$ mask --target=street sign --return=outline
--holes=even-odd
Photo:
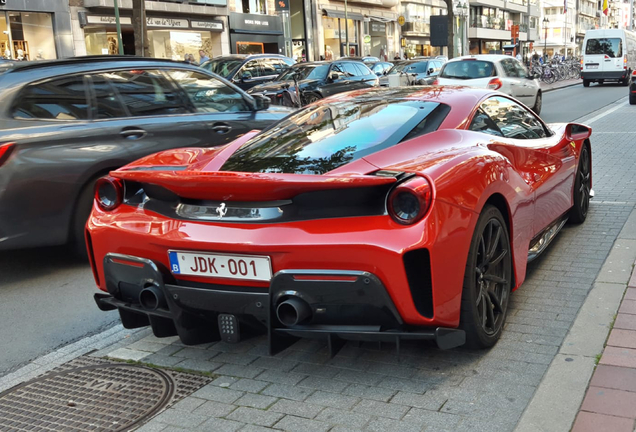
[[[275,11],[289,11],[289,0],[276,0],[275,3]]]
[[[365,35],[363,41],[364,39],[364,43],[369,44],[367,43],[371,43],[371,36],[369,35]]]
[[[404,25],[406,21],[405,22],[405,17],[403,16],[399,16],[398,19],[398,23],[401,27],[402,26]]]

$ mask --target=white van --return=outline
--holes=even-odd
[[[632,71],[636,70],[636,34],[622,29],[599,29],[597,30],[587,30],[582,48],[581,73],[584,87],[588,87],[591,82],[597,82],[601,85],[605,80],[617,80],[623,85],[629,84]]]

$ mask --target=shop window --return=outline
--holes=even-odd
[[[92,76],[92,86],[95,99],[95,105],[93,115],[93,119],[104,119],[128,117],[128,115],[125,109],[110,83],[102,74]]]
[[[42,83],[28,86],[17,96],[13,111],[13,117],[20,119],[78,120],[85,120],[89,119],[88,110],[88,104],[85,85],[82,76],[75,76],[49,81]]]
[[[104,73],[104,75],[112,84],[130,113],[132,117],[177,114],[187,113],[188,110],[170,82],[159,71],[137,70]]]
[[[184,90],[187,94],[198,112],[207,113],[228,112],[251,111],[250,107],[240,93],[237,92],[217,79],[198,72],[186,70],[173,70],[168,72],[171,78],[175,80]]]
[[[53,59],[57,58],[55,47],[55,41],[52,24],[51,14],[44,13],[24,12],[0,12],[0,57],[26,61],[35,60]]]
[[[264,53],[264,44],[256,42],[236,42],[237,47],[236,50],[238,54],[260,54]]]

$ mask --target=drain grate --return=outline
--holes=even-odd
[[[118,431],[128,429],[146,420],[167,406],[173,404],[209,382],[210,378],[178,372],[166,371],[134,365],[123,364],[90,357],[81,357],[61,366],[48,374],[17,386],[0,394],[0,423],[3,431],[46,431],[53,430],[78,431]]]

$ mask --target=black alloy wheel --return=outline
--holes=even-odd
[[[579,163],[574,184],[573,195],[573,206],[569,215],[569,221],[576,224],[584,222],[586,218],[589,208],[591,185],[591,163],[589,151],[587,145],[583,145],[579,158]]]
[[[495,206],[487,205],[480,215],[472,239],[465,271],[460,320],[460,328],[466,332],[466,345],[470,348],[485,348],[493,346],[499,338],[503,330],[512,284],[512,258],[510,241],[507,226],[500,211]]]
[[[320,96],[314,93],[310,93],[305,96],[305,104],[307,105],[315,102],[321,99]]]

